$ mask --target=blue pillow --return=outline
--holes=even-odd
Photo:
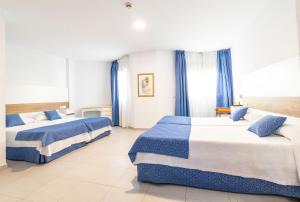
[[[238,121],[243,118],[246,114],[248,109],[247,107],[243,107],[241,108],[236,110],[231,113],[230,118],[234,121]]]
[[[6,127],[10,127],[22,125],[25,125],[24,121],[22,119],[19,114],[8,114],[10,115],[6,115]]]
[[[48,120],[54,120],[61,119],[61,117],[56,110],[52,110],[50,111],[46,111],[44,112]]]
[[[276,131],[277,129],[281,127],[286,120],[288,118],[277,116],[268,115],[260,119],[251,125],[248,129],[250,131],[256,134],[260,137],[265,137],[270,135]]]

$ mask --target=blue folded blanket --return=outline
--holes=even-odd
[[[42,141],[42,146],[46,146],[57,141],[69,138],[78,135],[88,132],[94,131],[104,127],[112,125],[110,118],[100,117],[93,118],[88,118],[64,123],[41,127],[22,131],[18,132],[15,139],[25,141]]]
[[[17,140],[28,141],[40,141],[42,142],[42,146],[46,146],[57,141],[61,140],[81,134],[89,131],[85,124],[85,123],[80,120],[58,124],[47,126],[32,129],[21,131],[18,132],[15,139]]]
[[[159,120],[158,123],[159,124],[172,124],[187,125],[191,125],[191,119],[190,117],[176,116],[165,116]]]
[[[145,132],[140,136],[138,138],[130,150],[129,153],[130,160],[134,163],[136,156],[137,152],[152,153],[166,155],[184,158],[188,159],[189,155],[189,138],[191,129],[191,125],[185,125],[169,124],[162,123],[154,125],[154,127]]]
[[[110,119],[105,117],[95,117],[91,118],[87,118],[80,120],[83,121],[88,128],[89,131],[93,131],[103,128],[103,127],[112,126],[112,123]]]

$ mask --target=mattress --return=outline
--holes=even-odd
[[[247,120],[234,121],[228,117],[192,117],[191,120],[191,125],[198,126],[196,125],[202,126],[200,125],[215,126],[246,126],[250,124],[251,122]]]
[[[111,126],[104,127],[100,129],[90,132],[83,133],[79,135],[68,138],[63,140],[57,141],[49,145],[43,147],[41,141],[25,141],[15,140],[17,133],[20,131],[47,126],[64,123],[74,121],[82,118],[64,118],[60,119],[51,121],[41,121],[25,125],[17,126],[6,129],[6,146],[12,148],[35,148],[41,155],[50,156],[53,154],[73,145],[84,142],[89,142],[98,137],[98,135],[111,130]]]
[[[294,153],[294,143],[289,139],[283,136],[273,135],[265,138],[261,138],[247,130],[249,123],[244,125],[238,125],[222,124],[217,126],[211,125],[196,124],[191,126],[191,130],[189,146],[189,159],[150,153],[138,153],[133,164],[154,164],[191,169],[220,173],[237,176],[260,179],[283,185],[299,186],[299,181],[296,163]],[[204,119],[201,119],[202,124]]]

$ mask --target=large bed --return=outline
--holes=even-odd
[[[93,118],[64,118],[50,121],[48,120],[43,120],[23,125],[11,127],[6,129],[7,159],[12,160],[25,161],[38,164],[46,163],[58,158],[74,150],[84,146],[89,143],[108,135],[111,134],[111,121],[109,118],[101,117],[97,117]]]
[[[136,141],[129,152],[129,156],[133,164],[137,166],[138,176],[138,180],[146,182],[176,184],[209,189],[241,193],[266,194],[279,195],[300,198],[300,185],[299,181],[300,165],[300,122],[298,118],[289,117],[287,123],[282,127],[280,135],[273,135],[263,138],[259,137],[247,130],[249,126],[256,118],[266,113],[258,110],[253,110],[249,112],[249,117],[244,120],[234,122],[227,117],[217,118],[196,118],[174,117],[170,116],[164,117],[152,128],[141,135]]]

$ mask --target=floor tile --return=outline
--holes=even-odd
[[[229,194],[225,192],[214,191],[210,190],[201,189],[193,188],[187,188],[186,199],[187,202],[230,202]]]
[[[65,174],[64,177],[72,179],[76,179],[78,180],[91,182],[98,183],[104,185],[114,185],[119,178],[126,172],[126,168],[120,168],[108,165],[103,167],[99,166],[84,165],[80,165],[76,168],[74,168]]]
[[[99,201],[103,199],[105,195],[110,189],[110,187],[105,186],[94,183],[87,182],[63,178],[51,182],[37,190],[33,193],[29,195],[26,199],[36,202],[42,201],[46,199],[49,201],[72,201],[77,202],[84,201],[86,202]]]
[[[102,201],[103,202],[142,202],[145,196],[145,192],[133,191],[121,188],[116,188],[114,187],[108,192]]]
[[[114,186],[122,188],[126,188],[130,190],[147,191],[149,190],[150,186],[150,184],[137,181],[137,176],[136,169],[129,169],[119,178],[118,178],[114,184]]]
[[[185,201],[185,197],[180,197],[167,194],[162,195],[162,194],[151,193],[147,193],[144,198],[143,202],[183,202]]]
[[[50,174],[44,173],[46,174],[41,174],[38,172],[34,172],[32,173],[27,175],[7,184],[6,186],[0,189],[0,193],[15,197],[22,198],[33,192],[37,189],[53,180],[54,180],[58,177]]]
[[[229,194],[229,195],[231,202],[295,202],[299,200],[289,198],[273,196],[259,195],[242,194],[230,193]]]
[[[100,185],[95,183],[83,182],[78,182],[73,185],[73,189],[72,191],[68,193],[64,193],[63,197],[60,198],[59,201],[64,202],[97,202],[102,201],[111,188],[111,187]]]
[[[3,202],[29,202],[31,201],[27,201],[23,199],[16,198],[3,195],[0,195],[0,201]]]
[[[151,196],[164,196],[164,198],[174,199],[179,200],[185,200],[186,194],[186,192],[187,188],[183,186],[169,185],[163,185],[155,184],[151,184],[149,189],[148,192],[149,193],[153,195]]]
[[[288,198],[271,196],[245,195],[213,191],[201,189],[189,188],[183,186],[167,185],[159,185],[155,184],[138,182],[137,177],[136,166],[133,166],[128,157],[128,151],[138,136],[144,130],[134,130],[130,129],[114,128],[112,135],[92,143],[87,146],[74,151],[56,160],[44,165],[37,165],[24,162],[12,161],[8,161],[8,168],[0,172],[0,202],[96,202],[175,202],[177,201],[198,202],[292,202],[297,201]]]

